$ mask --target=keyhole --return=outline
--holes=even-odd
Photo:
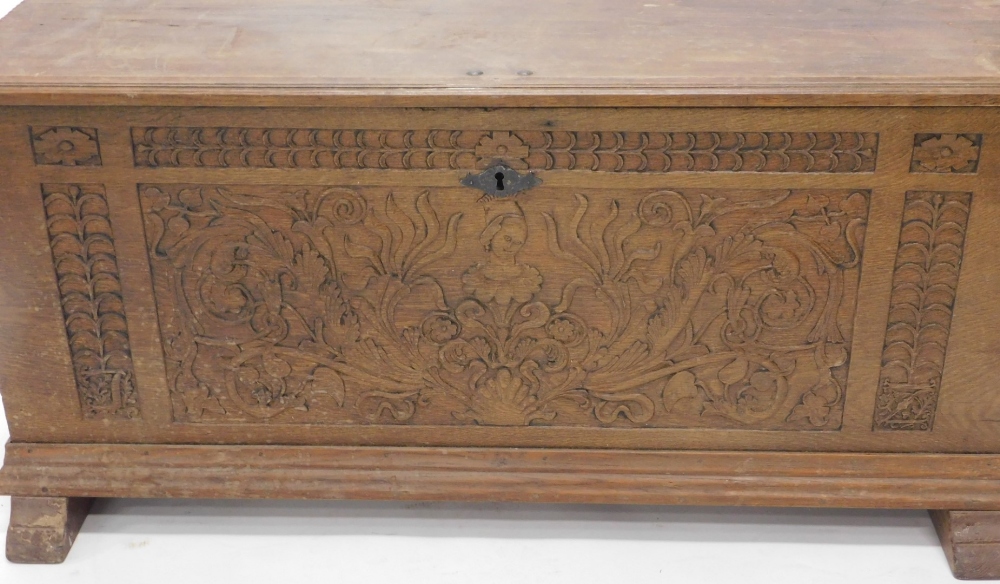
[[[501,172],[497,172],[494,177],[497,182],[496,191],[502,191],[505,189],[504,182],[504,174]]]

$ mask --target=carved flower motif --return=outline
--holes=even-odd
[[[509,132],[492,132],[488,135],[483,137],[476,147],[475,152],[481,166],[486,167],[494,160],[499,159],[507,162],[510,167],[523,169],[528,167],[526,160],[529,154],[529,147],[522,142],[517,136]]]
[[[952,172],[973,172],[979,157],[979,146],[967,137],[955,134],[943,134],[925,140],[914,148],[912,170],[919,172],[947,173]]]
[[[795,407],[789,416],[787,421],[795,421],[801,419],[808,419],[809,423],[816,427],[824,426],[827,422],[832,409],[827,403],[826,399],[814,393],[811,393],[804,396],[801,403]]]
[[[840,210],[847,214],[849,217],[856,218],[864,217],[867,213],[868,209],[868,202],[867,197],[862,193],[856,192],[851,194],[848,198],[840,203]]]
[[[542,277],[538,270],[531,266],[524,264],[516,264],[512,266],[502,266],[480,263],[468,270],[462,277],[463,289],[483,303],[487,303],[495,300],[498,305],[505,306],[514,301],[521,303],[527,302],[541,289]]]
[[[462,368],[466,367],[469,363],[475,361],[478,357],[473,346],[462,341],[454,341],[456,342],[446,344],[442,349],[441,354],[441,360],[446,366],[453,365]]]
[[[189,211],[199,211],[203,207],[205,202],[203,193],[201,188],[191,188],[187,189],[182,189],[178,194],[178,201]]]
[[[766,325],[776,328],[786,328],[797,323],[803,305],[799,297],[794,290],[776,290],[769,294],[761,304],[760,312]]]
[[[33,136],[33,146],[36,164],[45,165],[86,166],[97,166],[101,164],[96,135],[96,130],[89,130],[92,135],[78,128],[56,127],[47,130]]]
[[[424,337],[430,340],[434,343],[440,345],[454,339],[459,335],[460,329],[460,324],[449,315],[441,313],[437,313],[430,316],[422,323],[421,330]]]
[[[822,195],[813,195],[811,194],[807,196],[804,210],[807,216],[813,216],[825,214],[830,203],[829,197]]]
[[[245,392],[252,400],[255,405],[266,407],[272,405],[281,398],[284,387],[281,378],[251,366],[244,366],[237,369],[236,377],[237,387]]]
[[[578,344],[584,340],[586,336],[586,331],[584,323],[577,317],[567,314],[561,314],[552,318],[547,325],[546,329],[549,335],[554,339],[566,345],[572,346]]]
[[[300,408],[305,406],[305,396],[301,391],[292,389],[287,381],[293,372],[290,362],[276,356],[273,352],[263,354],[256,360],[245,362],[229,371],[227,377],[230,397],[242,402],[243,409],[258,417],[267,418],[279,414],[289,408]]]

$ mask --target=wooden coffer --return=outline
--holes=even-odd
[[[880,112],[853,110],[759,112],[755,120],[740,111],[391,110],[304,109],[284,112],[140,108],[59,110],[11,109],[4,118],[4,272],[5,386],[31,390],[5,396],[14,435],[26,441],[403,445],[727,450],[988,451],[1000,448],[1000,396],[983,377],[1000,343],[993,289],[1000,285],[992,236],[1000,218],[990,140],[1000,122],[993,110],[900,111],[887,127]],[[515,191],[520,176],[541,184]],[[479,174],[490,189],[465,186]]]
[[[992,539],[950,543],[952,522],[993,522],[1000,507],[1000,395],[995,368],[999,347],[1000,112],[994,98],[942,97],[926,107],[918,96],[706,97],[680,92],[559,95],[500,89],[318,95],[160,90],[139,80],[131,90],[8,89],[0,115],[0,379],[11,436],[0,484],[15,500],[7,552],[21,562],[60,559],[68,549],[84,497],[177,497],[384,498],[929,508],[947,510],[936,515],[950,552],[973,575],[1000,568],[969,551],[1000,548]],[[59,530],[37,521],[38,514],[63,518]],[[459,71],[474,84],[482,71]]]

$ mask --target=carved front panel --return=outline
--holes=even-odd
[[[148,185],[139,187],[175,421],[186,422],[318,424],[523,425],[837,430],[841,423],[870,193],[850,190],[574,190],[540,187],[507,199],[488,199],[470,188]]]

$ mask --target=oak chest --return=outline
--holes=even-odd
[[[0,382],[11,435],[0,490],[14,496],[7,550],[12,561],[62,561],[93,497],[378,498],[932,508],[949,558],[960,577],[1000,575],[1000,394],[995,366],[1000,348],[1000,3],[989,1],[589,1],[557,5],[523,1],[242,1],[140,2],[28,0],[0,23]]]

